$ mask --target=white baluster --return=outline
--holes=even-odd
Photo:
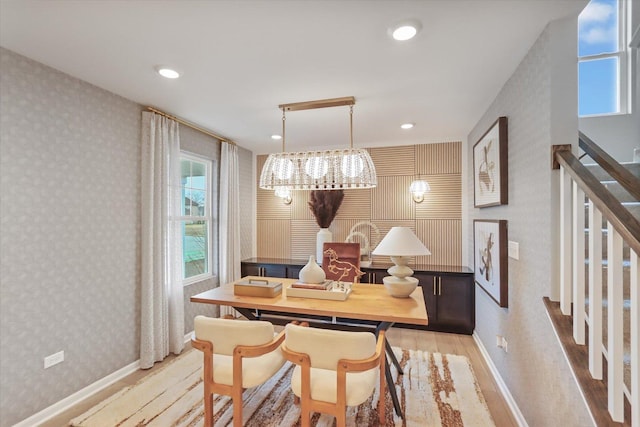
[[[573,336],[577,345],[585,345],[585,237],[584,233],[585,227],[585,195],[576,182],[573,182],[572,215],[572,249],[573,253],[572,260],[573,317]]]
[[[621,237],[612,225],[608,222],[607,250],[607,268],[608,272],[607,283],[608,327],[608,343],[607,347],[608,361],[608,407],[612,420],[618,422],[623,422],[624,418],[623,349],[623,278],[622,274],[623,252],[623,242]]]
[[[631,250],[630,253],[631,269],[630,273],[631,307],[631,317],[630,321],[631,325],[631,414],[632,427],[640,427],[640,330],[640,264],[638,258],[638,254]]]
[[[602,260],[602,214],[595,206],[593,202],[589,200],[589,281],[589,369],[592,377],[599,380],[603,379],[602,346]]]
[[[561,310],[564,315],[571,315],[571,299],[572,295],[571,280],[571,262],[572,258],[571,245],[571,217],[571,180],[570,175],[566,172],[564,167],[560,166],[560,171],[560,304]]]

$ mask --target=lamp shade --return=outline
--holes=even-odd
[[[285,187],[291,190],[325,190],[348,189],[364,189],[377,187],[377,180],[375,167],[367,150],[351,148],[347,149],[301,152],[282,152],[269,155],[262,169],[259,183],[259,187],[263,189],[276,189],[280,187]]]
[[[420,241],[410,228],[406,227],[393,227],[376,247],[372,254],[373,255],[393,256],[397,257],[402,256],[409,256],[432,255],[428,248]]]

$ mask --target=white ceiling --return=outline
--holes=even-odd
[[[354,95],[354,146],[385,146],[457,140],[464,140],[550,20],[578,14],[587,0],[428,0],[400,1],[366,0],[160,1],[46,1],[0,0],[0,45],[141,104],[153,106],[190,121],[233,140],[258,154],[279,151],[282,143],[271,140],[270,134],[282,132],[280,104]],[[340,147],[349,145],[349,107],[287,112],[287,151]],[[386,32],[393,23],[410,18],[421,20],[423,28],[415,39],[403,43],[392,40]],[[170,65],[184,73],[179,80],[166,80],[153,71],[156,65]],[[416,122],[415,128],[405,132],[398,127],[405,122]]]

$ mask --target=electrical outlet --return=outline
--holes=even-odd
[[[500,335],[496,335],[496,346],[498,347],[502,347],[503,339],[504,338]]]
[[[64,351],[60,351],[60,352],[55,353],[44,358],[44,369],[48,368],[64,361]]]

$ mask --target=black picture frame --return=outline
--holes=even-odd
[[[508,270],[507,237],[507,220],[483,220],[474,220],[474,281],[479,286],[501,307],[508,308]]]
[[[473,147],[473,169],[474,191],[474,207],[481,208],[508,204],[508,133],[507,116],[498,118],[476,143]]]

